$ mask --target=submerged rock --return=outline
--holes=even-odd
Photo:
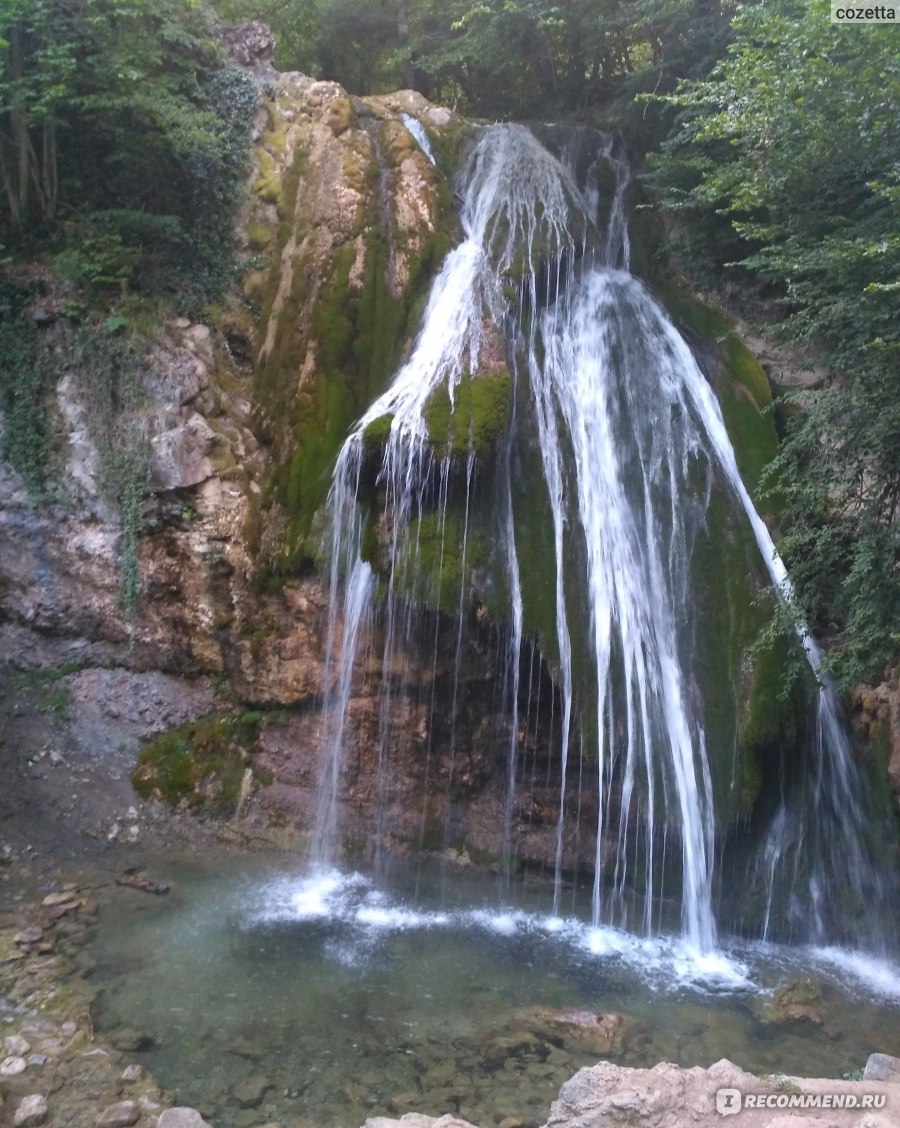
[[[49,1112],[46,1098],[40,1094],[33,1094],[23,1098],[19,1104],[13,1120],[14,1128],[36,1128],[47,1120]]]
[[[106,1109],[97,1121],[97,1128],[131,1128],[140,1118],[141,1113],[138,1104],[131,1100],[124,1100],[110,1106]]]
[[[724,1059],[706,1069],[698,1067],[687,1069],[665,1062],[650,1069],[631,1069],[605,1061],[580,1071],[563,1085],[543,1128],[613,1128],[630,1124],[642,1128],[720,1128],[730,1114],[740,1112],[739,1128],[786,1128],[807,1125],[811,1128],[899,1128],[900,1085],[798,1077],[758,1078]],[[363,1128],[470,1128],[468,1123],[450,1115],[436,1118],[411,1112],[398,1121],[379,1117],[368,1119]],[[765,1096],[768,1107],[739,1107],[745,1095]],[[862,1096],[880,1099],[881,1111],[861,1107]],[[842,1107],[850,1098],[856,1107]]]

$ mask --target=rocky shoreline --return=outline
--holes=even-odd
[[[649,1069],[632,1069],[601,1060],[595,1067],[583,1069],[564,1084],[543,1128],[683,1128],[687,1125],[710,1128],[726,1123],[733,1114],[738,1128],[791,1128],[794,1124],[814,1128],[896,1128],[900,1123],[900,1060],[872,1054],[865,1079],[856,1081],[793,1077],[785,1075],[760,1078],[745,1072],[725,1058],[709,1067],[685,1069],[666,1062]],[[449,1115],[438,1118],[411,1113],[397,1120],[378,1117],[367,1120],[364,1128],[476,1128],[468,1122]]]
[[[0,1124],[5,1128],[35,1128],[39,1126],[88,1128],[204,1128],[206,1122],[196,1110],[178,1107],[145,1067],[131,1060],[126,1053],[95,1038],[91,1009],[99,991],[80,972],[90,970],[91,960],[84,948],[96,921],[98,902],[92,891],[70,882],[44,880],[39,874],[20,875],[0,917]],[[37,885],[52,889],[39,896]]]

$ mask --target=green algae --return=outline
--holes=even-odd
[[[507,429],[512,393],[512,381],[508,370],[502,369],[496,372],[474,376],[465,372],[455,388],[452,401],[448,388],[444,384],[433,393],[426,404],[424,414],[430,441],[440,457],[464,457],[471,451],[477,458],[487,458],[495,449]]]
[[[381,448],[387,443],[394,417],[393,413],[387,413],[373,420],[363,429],[362,440],[364,447],[370,450],[376,450]]]
[[[405,544],[394,567],[394,585],[397,592],[422,606],[432,608],[452,616],[471,608],[477,594],[473,581],[473,571],[488,565],[490,553],[488,539],[472,526],[466,529],[463,516],[455,505],[450,505],[444,514],[430,513],[416,519],[410,524]]]

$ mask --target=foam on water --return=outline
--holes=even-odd
[[[859,951],[854,951],[832,946],[810,948],[809,953],[813,959],[829,969],[839,972],[842,980],[848,975],[854,982],[876,997],[894,1001],[900,1001],[900,963]]]
[[[596,926],[576,918],[531,912],[507,906],[430,910],[413,906],[374,887],[372,880],[361,874],[326,870],[298,877],[283,877],[263,887],[250,902],[241,926],[248,930],[259,924],[300,924],[322,920],[343,933],[327,943],[325,954],[343,965],[361,965],[377,937],[400,932],[441,930],[488,934],[514,941],[529,938],[583,957],[621,964],[636,974],[653,990],[674,990],[688,985],[698,989],[744,990],[751,985],[747,964],[723,951],[705,952],[677,936],[640,937],[620,929]]]

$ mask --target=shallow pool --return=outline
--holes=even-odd
[[[216,861],[165,861],[172,892],[162,898],[117,888],[103,912],[92,952],[102,993],[95,1018],[99,1034],[129,1047],[182,1102],[201,1108],[218,1128],[241,1128],[274,1120],[293,1126],[358,1128],[369,1115],[419,1110],[438,1115],[452,1111],[482,1126],[541,1125],[560,1086],[576,1069],[606,1055],[624,1064],[651,1065],[665,1059],[684,1065],[708,1065],[725,1055],[750,1071],[839,1076],[862,1066],[871,1051],[900,1053],[900,967],[841,951],[724,942],[718,952],[698,956],[676,938],[640,939],[613,928],[591,928],[585,901],[573,890],[564,916],[551,916],[552,891],[542,884],[512,886],[495,877],[439,862],[395,863],[377,878],[362,872],[315,872],[258,858],[224,857]],[[562,1007],[622,1016],[595,1030],[556,1020]]]

